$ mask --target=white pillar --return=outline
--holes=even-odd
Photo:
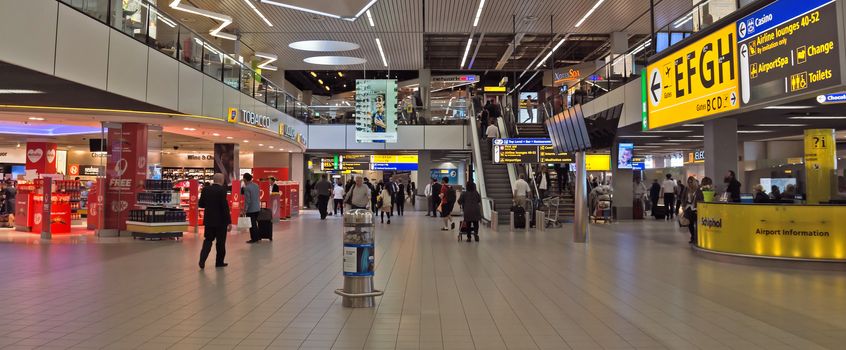
[[[710,177],[714,182],[717,192],[722,192],[726,190],[726,184],[722,181],[729,170],[734,171],[739,179],[743,179],[742,174],[738,174],[738,144],[737,123],[736,119],[726,118],[704,121],[705,168],[705,176]]]

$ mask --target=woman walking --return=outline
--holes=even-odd
[[[689,243],[694,244],[697,242],[697,203],[704,201],[704,196],[698,181],[691,175],[687,180],[687,185],[682,196],[681,201],[684,216],[688,221],[688,226],[690,234],[690,239]]]
[[[383,224],[385,215],[386,213],[388,218],[387,224],[391,224],[392,206],[392,199],[389,191],[388,190],[387,186],[382,186],[382,189],[378,199],[377,198],[378,205],[381,211],[380,217]]]
[[[474,237],[476,242],[480,241],[478,233],[479,229],[479,222],[481,219],[481,196],[477,190],[475,183],[469,181],[466,185],[466,191],[462,193],[458,201],[462,208],[464,216],[464,221],[466,225],[467,242],[471,242],[471,233]]]

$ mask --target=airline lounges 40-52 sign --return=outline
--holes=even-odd
[[[732,110],[738,109],[740,104],[738,93],[737,73],[737,46],[735,26],[729,25],[649,65],[647,69],[648,120],[648,128],[652,129],[696,119]]]

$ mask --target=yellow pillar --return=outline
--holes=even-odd
[[[830,200],[836,183],[835,173],[837,166],[835,131],[834,129],[809,129],[804,131],[804,161],[806,172],[806,185],[807,203],[812,204],[817,204],[821,202],[826,202]]]

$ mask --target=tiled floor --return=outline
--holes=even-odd
[[[276,225],[275,241],[246,246],[244,234],[229,237],[229,268],[199,271],[196,265],[200,240],[188,236],[183,242],[148,242],[114,239],[101,241],[92,236],[49,243],[4,238],[0,232],[0,348],[215,349],[723,349],[844,349],[846,336],[846,268],[839,265],[814,265],[752,260],[729,260],[691,251],[685,243],[688,238],[670,223],[649,221],[593,226],[589,244],[573,244],[564,229],[512,233],[483,231],[481,243],[457,243],[454,234],[437,231],[437,221],[417,214],[395,219],[391,225],[379,225],[376,286],[387,291],[374,309],[344,309],[332,290],[341,286],[341,239],[339,218],[319,222],[312,211],[291,222]]]

